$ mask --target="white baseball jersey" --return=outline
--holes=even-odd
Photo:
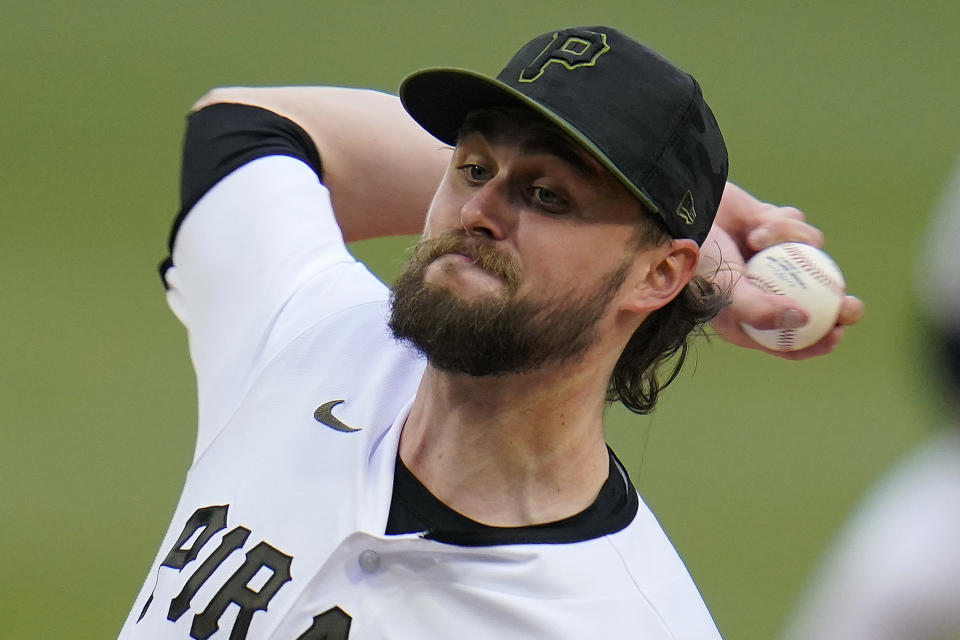
[[[700,596],[664,532],[624,476],[611,479],[627,486],[636,512],[619,531],[563,542],[529,542],[520,529],[457,544],[456,538],[426,532],[385,535],[393,494],[399,435],[424,367],[422,358],[393,339],[386,325],[388,289],[347,252],[319,175],[294,152],[257,157],[230,171],[202,196],[180,223],[166,274],[169,305],[186,327],[198,384],[199,426],[194,458],[168,532],[119,637],[123,639],[343,640],[451,638],[546,639],[627,637],[698,640],[720,638]]]

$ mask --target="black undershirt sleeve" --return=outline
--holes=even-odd
[[[317,149],[309,135],[296,123],[269,110],[255,106],[231,103],[219,103],[211,105],[189,115],[183,145],[180,197],[181,208],[173,224],[168,241],[168,248],[171,254],[178,230],[191,209],[207,191],[236,169],[260,157],[280,155],[298,158],[310,166],[322,180],[321,162]],[[161,278],[172,263],[169,255],[160,265]]]

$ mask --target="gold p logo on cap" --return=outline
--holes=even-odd
[[[567,69],[571,69],[587,66],[593,66],[602,54],[610,50],[605,34],[581,29],[569,29],[555,33],[553,39],[530,65],[521,70],[519,77],[519,82],[534,82],[543,74],[549,64],[556,63]]]

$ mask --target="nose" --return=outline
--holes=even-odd
[[[481,235],[494,240],[502,240],[506,235],[512,218],[508,200],[504,191],[504,184],[495,178],[476,188],[469,199],[463,203],[460,212],[460,220],[462,225],[467,233]]]

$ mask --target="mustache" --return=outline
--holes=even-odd
[[[450,230],[429,238],[422,238],[414,248],[413,259],[422,268],[443,255],[455,253],[467,256],[479,267],[505,281],[510,290],[516,290],[520,282],[521,269],[517,260],[510,256],[505,255],[496,249],[493,242],[482,237],[467,235],[463,230]]]

